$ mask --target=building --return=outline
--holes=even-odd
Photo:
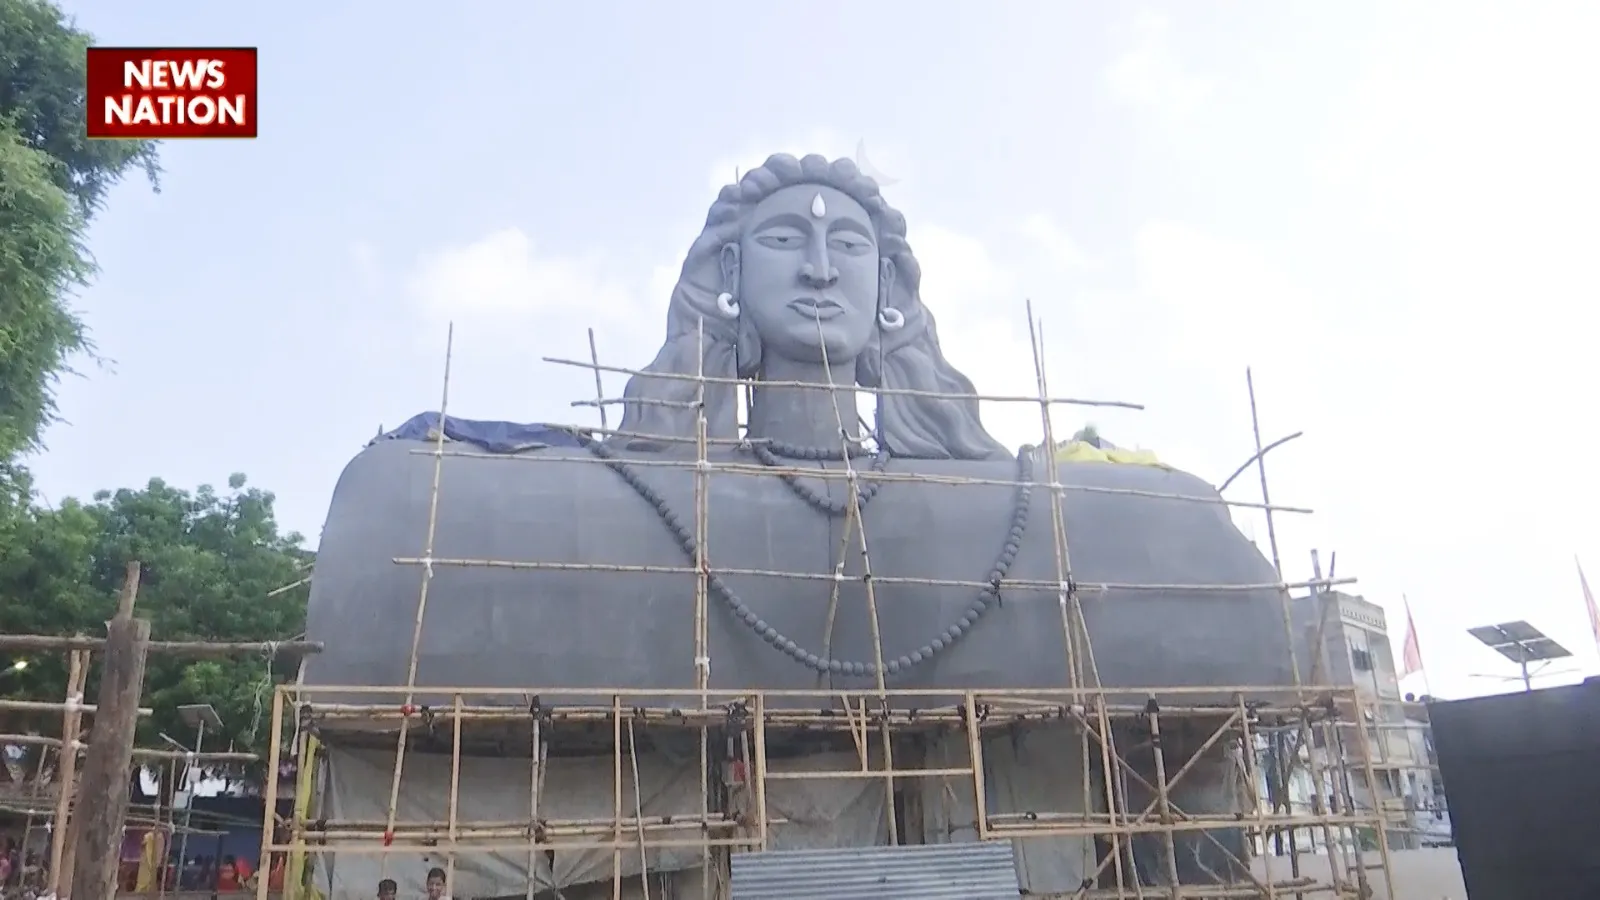
[[[1319,741],[1325,769],[1348,772],[1347,794],[1359,809],[1381,809],[1386,813],[1394,849],[1413,848],[1448,838],[1449,828],[1425,704],[1401,691],[1394,647],[1383,607],[1360,596],[1334,590],[1295,599],[1295,614],[1307,636],[1312,658],[1301,665],[1311,683],[1353,687],[1361,705],[1362,733],[1353,722],[1339,732],[1338,746],[1331,750]],[[1367,785],[1366,766],[1369,759],[1377,784]],[[1332,765],[1341,756],[1348,766]],[[1302,792],[1309,790],[1309,781],[1299,785]],[[1333,786],[1324,786],[1326,795],[1333,793]],[[1320,654],[1316,636],[1321,631]]]

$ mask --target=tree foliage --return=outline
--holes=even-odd
[[[41,431],[55,417],[53,386],[75,355],[90,349],[83,324],[71,307],[72,294],[94,273],[93,262],[82,242],[84,228],[111,188],[131,167],[144,170],[154,186],[159,172],[155,144],[141,141],[90,141],[86,136],[85,51],[92,39],[53,4],[42,0],[0,0],[0,461],[37,446]]]
[[[205,485],[192,492],[173,488],[157,478],[141,490],[101,491],[88,504],[69,499],[53,510],[36,506],[0,506],[0,632],[104,635],[129,559],[144,566],[135,614],[150,619],[155,639],[256,641],[294,638],[304,630],[306,588],[298,587],[271,597],[271,592],[305,578],[311,557],[298,534],[281,534],[275,518],[273,494],[247,486],[243,475],[234,475],[224,492]],[[156,740],[161,731],[185,741],[193,734],[177,717],[178,704],[208,703],[217,709],[225,728],[216,739],[258,748],[267,741],[271,683],[293,675],[281,659],[272,667],[266,657],[199,662],[152,655],[147,664],[145,701],[155,712],[141,727],[143,740]],[[63,654],[42,654],[29,659],[27,668],[4,676],[0,688],[7,696],[59,701],[67,681]],[[52,715],[39,722],[42,731],[59,730]]]

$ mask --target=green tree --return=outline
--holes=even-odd
[[[205,485],[190,493],[154,479],[144,489],[97,493],[89,504],[69,499],[53,509],[34,506],[0,508],[0,632],[104,635],[104,622],[112,615],[127,561],[138,560],[143,566],[137,613],[151,620],[155,639],[259,641],[295,638],[304,631],[306,587],[272,593],[305,578],[312,557],[298,533],[280,534],[270,493],[246,486],[244,475],[233,475],[225,492]],[[147,665],[145,700],[156,711],[142,726],[142,739],[154,740],[161,731],[183,740],[191,731],[176,717],[178,704],[210,703],[225,723],[217,741],[259,750],[268,740],[271,683],[294,676],[286,661],[261,658],[195,661],[152,655]],[[14,698],[59,700],[67,682],[62,654],[41,654],[0,682],[0,690]],[[41,730],[53,730],[54,715],[38,720]]]
[[[54,385],[75,355],[92,350],[84,325],[71,306],[72,293],[91,278],[95,266],[82,241],[84,229],[111,189],[131,167],[142,169],[156,186],[159,172],[156,145],[140,141],[91,141],[86,138],[85,50],[93,40],[55,5],[44,0],[0,0],[0,462],[37,447],[41,431],[55,418]]]

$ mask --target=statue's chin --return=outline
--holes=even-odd
[[[835,371],[836,377],[845,378],[837,373],[853,371],[854,362],[864,350],[865,341],[859,339],[856,335],[843,333],[841,329],[829,329],[825,323],[821,341],[815,330],[804,336],[792,333],[786,334],[779,341],[765,340],[764,352],[795,362],[810,365],[821,365],[825,362]]]

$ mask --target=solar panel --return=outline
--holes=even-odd
[[[1570,652],[1526,621],[1519,620],[1495,625],[1476,627],[1468,630],[1470,634],[1490,648],[1515,663],[1539,662],[1572,657]]]

